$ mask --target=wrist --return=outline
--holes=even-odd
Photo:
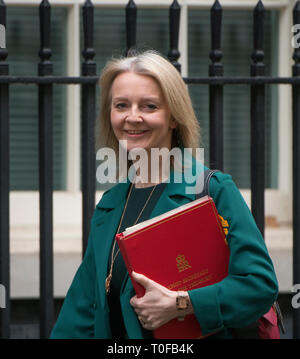
[[[177,291],[176,301],[177,319],[179,321],[183,321],[186,315],[191,313],[192,312],[191,307],[191,302],[189,297],[188,292],[184,291]]]

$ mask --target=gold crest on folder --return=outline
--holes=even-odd
[[[177,256],[176,259],[178,271],[181,272],[189,268],[191,268],[190,264],[189,264],[187,259],[186,259],[185,255],[181,254]]]

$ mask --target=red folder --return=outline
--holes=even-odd
[[[145,292],[144,288],[133,280],[131,274],[132,270],[142,274],[173,291],[182,290],[186,291],[217,283],[228,275],[229,251],[222,225],[212,198],[205,196],[169,212],[126,229],[123,233],[116,234],[116,238],[135,291],[138,297],[143,296]],[[190,339],[203,337],[200,326],[193,313],[185,317],[184,322],[173,319],[153,332],[154,338],[165,339]]]

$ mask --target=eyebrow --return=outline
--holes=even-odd
[[[159,97],[153,96],[146,96],[148,97],[144,97],[140,100],[144,101],[148,101],[161,102],[161,99]],[[128,101],[128,98],[126,97],[116,97],[112,98],[112,101]]]

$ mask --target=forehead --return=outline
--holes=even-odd
[[[160,87],[158,83],[155,79],[150,76],[145,75],[141,75],[131,72],[125,72],[118,75],[114,80],[111,87],[112,97],[123,96],[131,96],[135,94],[149,95],[156,95],[161,96],[162,92]]]

